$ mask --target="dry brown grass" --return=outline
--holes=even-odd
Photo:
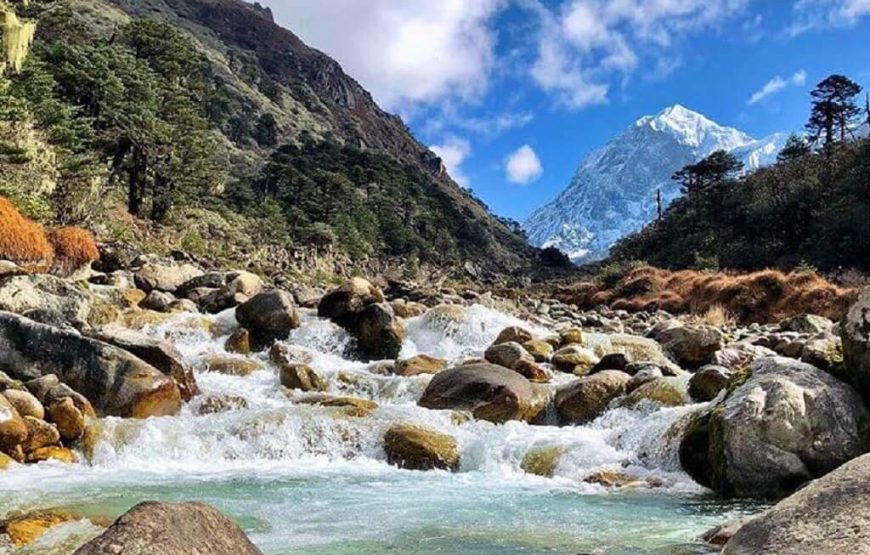
[[[814,313],[838,320],[857,296],[857,289],[837,286],[811,270],[788,273],[770,269],[746,274],[733,274],[721,272],[702,272],[693,270],[671,271],[646,266],[630,271],[609,290],[591,282],[584,282],[561,290],[558,295],[565,301],[586,308],[602,305],[632,311],[660,309],[675,313],[691,313],[711,322],[774,322],[799,313]]]
[[[94,236],[87,230],[76,227],[64,227],[51,231],[48,238],[54,249],[55,255],[54,269],[62,273],[72,272],[99,258],[99,254]]]
[[[55,254],[42,226],[22,215],[8,199],[0,196],[0,259],[10,260],[30,271],[43,271],[50,267]]]

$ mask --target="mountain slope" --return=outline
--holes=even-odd
[[[620,238],[639,229],[656,217],[656,193],[660,188],[665,206],[679,196],[679,185],[670,179],[675,171],[720,149],[730,151],[742,159],[748,170],[772,163],[785,140],[784,135],[775,135],[759,141],[736,129],[721,126],[699,114],[677,104],[655,116],[645,116],[600,149],[591,153],[581,164],[569,186],[551,202],[535,211],[524,225],[531,243],[538,246],[559,248],[576,262],[593,261],[605,257],[610,247]]]

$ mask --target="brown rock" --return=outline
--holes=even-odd
[[[493,342],[493,345],[497,345],[502,343],[513,342],[522,344],[533,339],[534,337],[532,333],[518,326],[510,326],[501,331]]]
[[[45,419],[45,412],[44,408],[37,398],[25,390],[9,389],[1,393],[15,409],[21,417],[30,416],[40,419]]]
[[[280,371],[280,379],[281,385],[290,389],[297,389],[303,391],[325,391],[327,388],[327,382],[319,376],[311,367],[305,364],[292,363],[282,364]]]
[[[226,340],[225,348],[228,352],[242,354],[249,354],[251,351],[251,341],[250,332],[244,328],[239,328]],[[278,343],[273,344],[278,346]]]
[[[27,439],[27,428],[24,421],[20,416],[12,404],[7,400],[5,396],[0,395],[0,451],[4,451],[8,453]]]
[[[50,460],[54,460],[70,464],[76,463],[77,459],[75,455],[70,449],[54,446],[46,446],[34,450],[27,454],[26,462],[35,463]]]
[[[555,407],[562,423],[567,424],[581,424],[589,422],[602,414],[611,400],[624,393],[631,377],[622,371],[606,370],[590,376],[583,377],[562,387],[556,392],[555,401]]]
[[[427,355],[421,354],[410,358],[398,361],[395,366],[394,374],[406,377],[423,374],[435,374],[446,368],[447,364],[445,360]]]
[[[347,328],[353,327],[358,314],[369,304],[384,303],[384,297],[382,292],[365,279],[356,277],[347,281],[339,287],[334,289],[322,297],[318,306],[318,316],[329,319],[341,326]]]
[[[67,513],[49,512],[42,511],[20,516],[10,518],[0,524],[0,532],[7,534],[14,545],[19,548],[27,545],[33,542],[51,528],[63,523],[73,520],[73,516]]]
[[[200,363],[204,366],[205,370],[233,376],[246,376],[256,371],[265,369],[260,362],[255,360],[231,355],[210,354],[200,358]]]
[[[554,351],[554,347],[550,342],[543,340],[531,340],[523,343],[523,348],[534,358],[535,362],[545,362],[549,361]]]
[[[85,418],[83,414],[75,404],[72,398],[66,397],[55,402],[49,408],[50,418],[56,425],[61,437],[65,440],[70,441],[78,440],[84,434],[85,426]]]
[[[248,407],[247,400],[243,397],[235,395],[220,394],[211,395],[204,399],[200,405],[198,411],[198,415],[203,415],[220,413],[244,409]]]
[[[455,439],[448,435],[420,426],[404,424],[395,424],[387,431],[384,438],[384,448],[389,463],[402,468],[414,470],[428,470],[435,469],[458,470],[460,459],[458,447]]]
[[[27,428],[28,434],[27,438],[22,446],[26,454],[41,448],[59,444],[60,440],[60,436],[57,427],[42,420],[26,415],[23,419]]]
[[[236,308],[235,314],[239,324],[250,331],[255,349],[269,346],[273,341],[287,339],[291,331],[300,326],[300,319],[295,307],[293,298],[288,292],[274,289],[261,292]]]

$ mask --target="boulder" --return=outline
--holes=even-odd
[[[350,329],[356,338],[357,349],[362,356],[371,360],[384,359],[394,359],[398,357],[405,335],[404,329],[395,316],[390,305],[386,303],[377,303],[368,305],[358,313],[354,324]]]
[[[289,363],[281,365],[280,372],[280,384],[290,389],[297,389],[303,391],[325,391],[327,388],[327,382],[319,376],[308,364]]]
[[[410,358],[397,361],[393,371],[396,375],[408,377],[423,374],[435,374],[446,368],[447,364],[445,360],[427,355],[421,354]]]
[[[666,377],[663,377],[651,380],[637,387],[620,401],[620,406],[633,407],[645,400],[649,401],[661,406],[670,407],[680,406],[688,403],[690,400],[686,391],[685,383],[678,378]]]
[[[521,346],[533,357],[535,362],[548,362],[550,359],[554,351],[554,346],[548,341],[539,339],[534,341],[534,340],[527,341]]]
[[[626,392],[630,393],[641,386],[664,376],[661,370],[657,365],[649,364],[642,368],[637,368],[633,374],[629,373],[632,377],[626,387]]]
[[[755,345],[746,341],[739,341],[715,352],[710,363],[733,370],[737,370],[751,364],[755,359],[766,357],[775,356],[778,354],[771,349],[760,345]]]
[[[549,478],[553,476],[560,460],[565,452],[565,448],[558,446],[547,446],[529,450],[524,456],[520,464],[520,468],[526,473]]]
[[[724,339],[722,332],[712,326],[704,325],[676,325],[660,331],[655,338],[672,357],[676,363],[683,367],[696,368],[711,362],[714,353],[722,348]]]
[[[51,420],[56,425],[62,439],[69,441],[74,441],[80,439],[84,433],[85,429],[85,416],[82,412],[75,404],[71,397],[66,397],[54,402],[49,408],[49,413]]]
[[[15,389],[8,389],[1,394],[6,397],[7,401],[14,406],[19,415],[23,417],[30,416],[40,419],[45,419],[45,411],[43,406],[36,397],[27,391]]]
[[[0,450],[9,453],[26,440],[28,433],[25,422],[11,403],[4,396],[0,396]]]
[[[551,377],[549,372],[534,362],[524,360],[520,360],[514,367],[513,370],[534,383],[546,383],[550,381]]]
[[[507,368],[513,369],[522,361],[533,363],[535,359],[518,343],[513,341],[495,344],[486,349],[484,356],[485,361]]]
[[[59,378],[54,374],[47,374],[38,378],[28,381],[24,385],[45,407],[49,407],[54,404],[62,400],[67,398],[71,399],[75,407],[86,417],[96,417],[96,412],[90,402],[83,396],[65,384],[60,382]]]
[[[91,308],[91,298],[85,291],[71,283],[58,277],[50,275],[27,275],[10,278],[0,282],[0,311],[6,311],[22,315],[30,311],[57,314],[62,321],[78,328],[86,328]]]
[[[203,309],[210,313],[217,313],[244,303],[264,291],[265,285],[260,277],[255,274],[244,271],[237,271],[225,275],[225,283],[219,284],[214,292],[205,297],[200,298],[197,302],[202,305]]]
[[[258,371],[266,369],[259,360],[230,355],[214,354],[209,354],[201,357],[199,363],[205,371],[215,372],[221,374],[233,376],[246,376]]]
[[[136,287],[146,292],[154,290],[173,293],[189,280],[204,274],[202,270],[190,264],[172,265],[149,263],[144,265],[134,273],[134,280]]]
[[[584,424],[594,419],[604,412],[611,400],[625,393],[628,383],[632,377],[622,371],[606,370],[593,375],[582,377],[558,389],[555,396],[555,408],[562,424]]]
[[[861,292],[856,303],[851,306],[841,323],[841,333],[844,364],[842,377],[854,385],[870,404],[870,286]]]
[[[158,312],[169,312],[169,306],[177,299],[170,293],[157,290],[152,290],[147,295],[138,305],[141,308]]]
[[[396,424],[389,428],[384,437],[384,448],[389,463],[398,467],[413,470],[427,470],[436,469],[455,470],[459,469],[460,457],[459,450],[455,439],[450,436],[422,426],[403,424]]]
[[[272,362],[278,365],[289,363],[298,363],[311,364],[313,357],[309,351],[301,347],[281,342],[275,342],[269,350],[269,357]]]
[[[689,381],[689,385],[688,392],[691,398],[697,402],[705,402],[713,400],[721,391],[727,387],[732,374],[732,371],[725,367],[716,365],[706,365],[693,374]]]
[[[75,391],[83,395],[101,414],[125,417],[144,417],[177,414],[181,406],[181,394],[174,380],[128,352],[103,342],[33,322],[17,315],[0,312],[0,367],[15,369],[15,377],[22,380],[31,380],[53,373]]]
[[[590,369],[589,374],[593,374],[605,370],[613,370],[626,371],[626,370],[630,363],[627,356],[623,353],[611,353],[605,355]]]
[[[582,344],[584,339],[582,329],[577,327],[571,327],[563,330],[559,332],[560,344],[563,346],[571,344]]]
[[[511,327],[504,328],[498,335],[492,344],[497,345],[503,343],[513,342],[521,344],[534,339],[534,337],[532,333],[525,329],[517,326],[509,326]]]
[[[79,461],[74,452],[67,448],[56,446],[45,446],[31,451],[27,454],[26,461],[29,463],[36,463],[50,460],[57,461],[69,464],[74,464]]]
[[[225,344],[225,348],[228,352],[240,354],[251,354],[251,339],[250,332],[245,328],[239,328],[230,335]],[[278,346],[278,343],[273,344]]]
[[[295,404],[310,405],[314,405],[337,408],[341,409],[345,415],[350,416],[367,417],[378,408],[378,404],[371,400],[354,397],[332,395],[323,393],[312,393],[290,398]]]
[[[805,343],[801,352],[800,360],[821,369],[831,373],[836,376],[845,378],[843,364],[843,355],[842,342],[840,338],[835,336],[812,339]]]
[[[527,379],[515,372],[494,364],[484,362],[459,366],[440,372],[433,377],[418,402],[421,407],[434,409],[470,410],[475,418],[499,423],[511,420],[519,420],[532,421],[543,409],[545,404]]]
[[[26,454],[41,448],[59,444],[61,438],[59,433],[57,427],[42,420],[29,416],[24,416],[23,420],[27,429],[27,438],[22,446]]]
[[[258,349],[266,347],[276,340],[283,340],[288,338],[291,331],[300,326],[300,319],[295,307],[292,296],[284,291],[273,289],[258,294],[236,308],[235,314],[239,324],[250,331],[254,346]]]
[[[203,399],[198,409],[197,414],[202,415],[213,414],[239,410],[248,408],[248,401],[243,397],[235,395],[223,394],[213,394]]]
[[[183,555],[204,554],[262,555],[261,551],[251,542],[235,522],[208,505],[193,502],[175,503],[144,502],[137,505],[123,515],[99,536],[78,549],[73,555]]]
[[[561,348],[552,355],[551,362],[557,370],[568,373],[573,373],[577,375],[585,375],[601,360],[590,350],[577,345],[568,345]]]
[[[868,413],[860,397],[852,388],[820,370],[805,363],[782,357],[757,359],[751,366],[749,378],[715,406],[695,416],[681,442],[679,455],[682,466],[696,481],[727,497],[780,497],[788,494],[807,481],[822,475],[866,451]]]
[[[356,277],[349,280],[340,286],[332,290],[322,297],[318,306],[318,317],[327,318],[345,328],[353,327],[358,314],[368,305],[378,303],[383,303],[385,299],[382,292],[365,279]]]
[[[0,523],[0,533],[5,533],[16,547],[22,547],[32,543],[50,529],[61,524],[73,520],[73,516],[67,513],[51,511],[40,511],[26,514],[13,516]]]
[[[797,555],[830,553],[864,555],[870,553],[870,454],[852,460],[823,477],[814,481],[755,518],[742,525],[725,545],[722,555]]]
[[[790,331],[805,334],[815,335],[819,333],[831,331],[834,325],[832,321],[822,316],[804,313],[794,316],[780,322],[779,327],[781,331]]]
[[[120,348],[136,356],[159,370],[176,381],[183,400],[188,402],[199,390],[192,370],[184,361],[183,355],[169,342],[151,337],[139,332],[115,326],[107,326],[87,334],[88,336]]]

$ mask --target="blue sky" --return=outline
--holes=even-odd
[[[870,84],[870,0],[437,0],[260,0],[274,9],[277,21],[311,45],[331,55],[389,111],[402,115],[419,139],[441,155],[455,179],[472,190],[498,214],[520,220],[565,188],[582,157],[638,119],[677,102],[759,138],[775,132],[800,130],[807,117],[811,87],[830,73],[844,73],[865,86]]]

